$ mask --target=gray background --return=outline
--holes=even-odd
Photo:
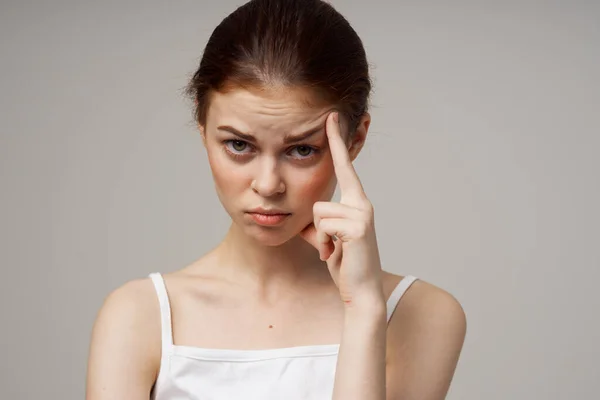
[[[370,139],[355,165],[376,210],[378,235],[384,268],[397,273],[416,275],[451,292],[463,305],[468,317],[467,339],[448,399],[596,399],[600,390],[599,305],[600,186],[598,153],[600,145],[600,8],[597,2],[459,1],[417,2],[333,1],[364,39],[375,82]],[[169,271],[188,265],[220,240],[229,222],[215,195],[205,153],[181,90],[195,67],[211,30],[242,1],[5,1],[0,2],[0,245],[1,278],[0,383],[3,399],[83,399],[89,333],[98,308],[108,292],[126,281],[156,271]]]

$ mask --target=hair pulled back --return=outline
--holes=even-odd
[[[346,19],[329,4],[320,0],[252,0],[238,8],[224,19],[214,30],[204,50],[199,67],[189,82],[185,91],[195,102],[194,117],[199,124],[205,125],[211,94],[238,87],[246,88],[305,87],[313,90],[319,99],[335,106],[348,122],[351,134],[355,131],[362,115],[367,111],[371,85],[368,64],[362,41]]]

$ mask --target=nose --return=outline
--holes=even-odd
[[[260,166],[251,185],[252,190],[263,197],[271,197],[285,192],[285,185],[280,173],[280,168],[277,162],[275,161],[264,160]]]

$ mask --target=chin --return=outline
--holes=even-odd
[[[241,220],[236,222],[238,226],[245,235],[262,245],[275,247],[283,244],[294,238],[301,231],[301,227],[296,219],[298,216],[297,214],[289,217],[287,221],[281,225],[275,226],[264,226],[250,221],[249,222],[245,215]]]
[[[246,226],[244,230],[245,233],[259,243],[265,246],[270,246],[274,247],[282,245],[297,235],[298,234],[290,231],[290,230],[279,227],[274,228],[254,225],[255,226]]]

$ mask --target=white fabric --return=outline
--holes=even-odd
[[[238,399],[251,400],[323,400],[332,398],[334,380],[339,344],[304,346],[272,349],[250,350],[214,349],[175,345],[173,344],[170,306],[167,291],[162,277],[158,272],[150,275],[156,289],[160,305],[162,333],[162,353],[160,371],[151,396],[151,400],[234,400]],[[398,303],[405,292],[417,278],[412,276],[405,276],[393,291],[387,302],[387,319],[388,323]]]

